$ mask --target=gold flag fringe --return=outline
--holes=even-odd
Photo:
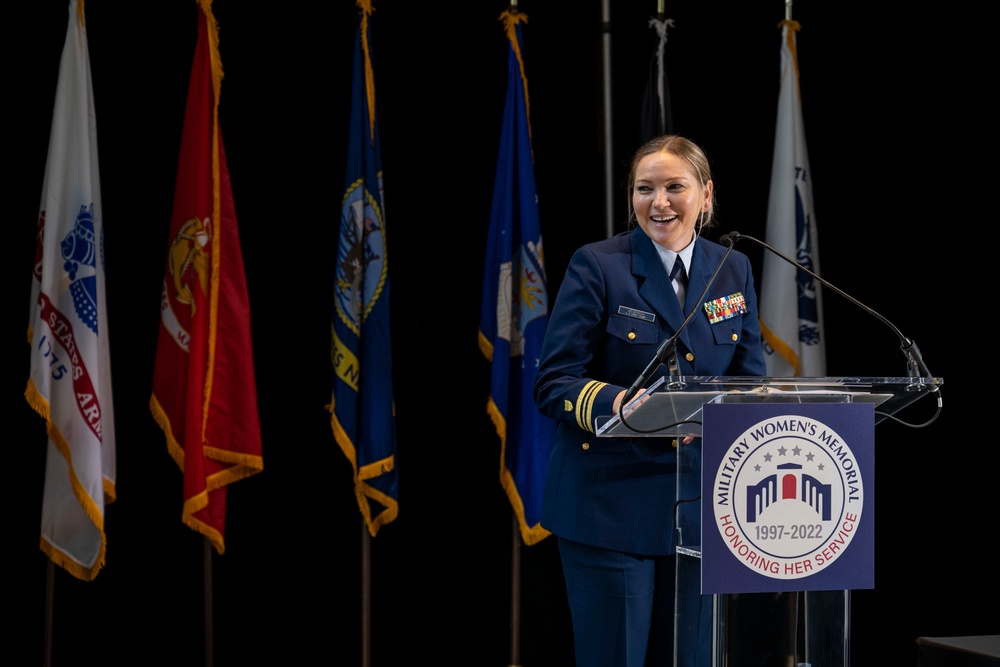
[[[366,481],[395,470],[395,456],[391,456],[364,466],[359,469],[356,450],[353,442],[337,419],[334,399],[326,408],[331,415],[331,426],[336,442],[350,463],[354,472],[354,492],[371,537],[375,537],[379,529],[397,518],[399,506],[398,501],[366,483]],[[379,503],[385,508],[375,516],[372,516],[369,499]]]
[[[492,342],[485,336],[481,330],[478,333],[478,340],[480,349],[487,361],[492,362],[494,346]]]
[[[796,84],[796,91],[801,101],[801,91],[799,85],[799,66],[797,56],[797,48],[796,50],[794,35],[801,30],[801,26],[799,22],[791,19],[786,19],[779,22],[778,27],[780,31],[786,24],[789,28],[786,36],[786,40],[789,50],[792,53],[795,72]]]
[[[516,25],[520,23],[527,23],[529,19],[527,15],[514,9],[502,12],[499,20],[503,21],[506,34],[510,42],[513,49],[519,65],[524,92],[529,139],[532,135],[530,119],[530,101],[528,91],[528,81],[522,56],[516,33]]]
[[[221,263],[220,226],[221,222],[220,165],[220,136],[218,120],[218,110],[223,72],[218,45],[218,26],[211,8],[212,0],[197,0],[205,17],[209,42],[210,61],[213,81],[212,120],[212,158],[213,204],[212,221],[214,225],[213,238],[211,245],[212,261],[210,283],[210,302],[208,354],[202,415],[202,435],[206,432],[213,387],[217,338],[217,325]]]
[[[515,482],[506,465],[506,420],[490,396],[487,406],[487,412],[491,418],[501,441],[500,474],[500,482],[508,498],[517,517],[522,540],[528,547],[535,544],[552,534],[538,524],[529,527],[526,522],[524,506]]]
[[[42,396],[30,377],[25,391],[25,397],[30,406],[45,420],[48,437],[53,443],[57,450],[67,463],[71,485],[74,495],[84,510],[88,518],[101,534],[101,546],[95,563],[88,568],[71,559],[42,537],[40,540],[40,547],[52,561],[78,578],[87,581],[93,580],[104,565],[106,552],[106,539],[103,513],[96,503],[87,493],[75,472],[69,443],[56,425],[52,422],[49,402]],[[105,479],[103,487],[105,491],[105,504],[112,503],[115,497],[113,483]],[[106,493],[110,486],[112,492],[110,496]]]
[[[362,9],[361,28],[362,50],[364,54],[364,60],[366,95],[368,108],[370,134],[369,141],[374,144],[375,132],[375,92],[373,68],[368,39],[369,30],[368,25],[369,17],[374,10],[372,0],[357,0],[356,5]]]

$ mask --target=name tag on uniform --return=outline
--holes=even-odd
[[[623,306],[619,306],[618,310],[618,314],[651,322],[655,322],[655,314]]]
[[[704,308],[710,323],[713,324],[736,316],[745,314],[746,310],[745,299],[741,292],[739,292],[704,303]]]

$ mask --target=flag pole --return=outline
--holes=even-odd
[[[52,661],[52,628],[53,614],[54,592],[54,562],[48,557],[46,576],[46,596],[44,634],[43,661],[43,667],[51,667]]]
[[[362,657],[361,663],[362,667],[369,667],[371,663],[370,654],[370,647],[371,627],[370,623],[371,613],[370,567],[371,541],[370,535],[365,521],[362,516],[361,526],[362,530],[361,545],[362,589],[362,605],[361,609],[362,621],[361,653]]]
[[[205,660],[205,667],[211,667],[214,663],[214,620],[212,592],[213,588],[212,577],[212,555],[213,547],[208,537],[203,537],[203,576],[204,594]]]
[[[520,593],[521,571],[521,541],[518,518],[516,512],[512,512],[512,536],[511,587],[511,628],[510,667],[520,667]]]
[[[602,47],[603,87],[604,141],[605,196],[606,234],[609,238],[614,235],[613,193],[614,173],[612,123],[611,62],[610,0],[602,0]]]
[[[331,367],[331,427],[337,444],[351,463],[356,498],[361,514],[361,647],[361,666],[367,667],[371,662],[371,544],[381,527],[395,520],[398,513],[398,465],[396,459],[396,429],[391,378],[392,360],[389,303],[389,266],[386,255],[383,178],[379,129],[377,122],[371,22],[374,0],[354,0],[359,10],[359,23],[355,33],[345,183],[339,227],[339,246],[343,254],[338,258],[332,326]],[[364,259],[359,268],[350,259],[356,254]]]
[[[792,20],[792,0],[784,0],[785,8],[785,20]]]

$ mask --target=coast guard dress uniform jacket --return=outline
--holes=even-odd
[[[676,354],[680,375],[765,376],[756,294],[749,258],[732,249],[704,299],[698,300],[728,248],[699,237],[693,251],[683,312],[655,245],[639,226],[613,237],[583,246],[572,256],[551,312],[534,387],[535,402],[542,413],[558,422],[545,485],[541,525],[557,536],[580,543],[638,555],[668,555],[675,552],[674,508],[678,459],[673,437],[596,437],[594,418],[611,415],[615,395],[631,386],[654,357],[661,342],[675,333],[691,309],[699,310],[679,338]],[[700,440],[682,447],[681,470],[700,470]],[[742,306],[712,317],[705,308],[741,302]],[[690,530],[699,537],[697,510],[689,511]],[[650,381],[668,372],[662,364]]]

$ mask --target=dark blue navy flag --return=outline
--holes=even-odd
[[[540,524],[541,502],[545,476],[556,423],[538,412],[533,399],[533,386],[542,341],[548,321],[548,301],[536,191],[529,118],[527,84],[521,52],[521,24],[528,16],[511,9],[500,14],[509,40],[508,87],[501,133],[486,256],[479,337],[480,348],[492,365],[490,392],[487,408],[501,441],[500,481],[518,518],[523,542],[530,546],[550,535]]]
[[[332,379],[331,423],[336,441],[353,466],[356,497],[372,537],[376,535],[380,527],[393,521],[398,513],[398,478],[391,350],[388,265],[379,138],[376,113],[369,21],[372,10],[371,0],[358,0],[356,4],[362,9],[355,47],[345,192],[343,196],[336,262],[335,307],[332,319],[331,345]]]

